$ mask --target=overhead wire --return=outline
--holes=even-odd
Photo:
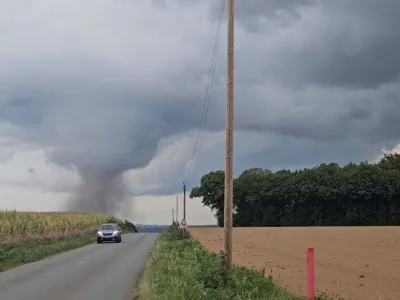
[[[195,160],[196,152],[200,152],[204,136],[204,131],[207,120],[210,102],[213,83],[215,74],[217,54],[218,54],[219,42],[221,34],[221,26],[225,8],[225,0],[221,0],[221,3],[217,28],[214,41],[214,45],[212,55],[207,84],[205,97],[203,101],[202,111],[199,125],[198,127],[196,140],[192,156],[189,167],[186,173],[185,178],[189,176],[194,174],[196,170],[196,164],[199,158],[199,154]]]

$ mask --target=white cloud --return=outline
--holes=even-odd
[[[143,195],[143,194],[169,191],[173,191],[185,181],[189,181],[191,187],[198,184],[197,178],[206,172],[218,169],[224,169],[225,143],[225,131],[216,132],[204,131],[189,131],[189,132],[164,138],[160,141],[156,154],[147,166],[125,172],[124,177],[125,182],[132,187],[133,194]],[[235,160],[239,160],[265,149],[276,144],[279,138],[271,135],[264,135],[256,132],[244,131],[238,131],[234,133],[235,155]],[[193,151],[197,141],[197,149],[193,157]]]
[[[393,147],[389,149],[382,148],[384,149],[381,150],[381,154],[374,159],[370,160],[372,161],[370,162],[377,163],[385,156],[383,155],[392,154],[400,154],[400,144],[398,144]]]
[[[47,160],[45,149],[33,149],[28,151],[21,151],[14,153],[10,159],[0,164],[0,186],[21,186],[19,187],[34,189],[39,191],[48,192],[54,191],[63,192],[71,192],[79,182],[79,175],[72,169],[67,169],[59,166]]]
[[[171,194],[173,195],[157,196],[149,195],[135,198],[135,204],[136,208],[135,215],[135,222],[143,224],[170,224],[172,220],[172,209],[176,210],[176,196],[179,196],[179,206],[178,210],[179,214],[178,218],[181,222],[183,218],[183,194]],[[200,199],[191,199],[187,196],[186,207],[187,208],[186,219],[188,225],[208,225],[217,223],[213,213],[208,208],[203,206]]]
[[[68,194],[62,193],[55,193],[39,191],[35,189],[15,186],[2,186],[0,189],[0,209],[3,210],[35,211],[58,211],[64,209]]]

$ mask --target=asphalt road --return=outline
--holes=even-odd
[[[112,300],[131,300],[135,283],[139,278],[149,257],[150,252],[159,234],[153,233],[124,234],[120,244],[115,243],[93,244],[77,249],[59,254],[40,261],[28,264],[0,273],[0,300]]]

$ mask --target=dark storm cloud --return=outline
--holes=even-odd
[[[288,139],[266,150],[258,152],[247,158],[247,165],[251,164],[251,160],[255,160],[264,161],[265,165],[269,169],[275,171],[282,169],[296,169],[309,168],[315,166],[317,161],[319,163],[326,163],[335,162],[344,165],[351,161],[354,162],[360,162],[360,157],[365,158],[375,157],[374,156],[376,152],[381,150],[379,146],[373,145],[369,147],[365,147],[356,142],[349,141],[343,142],[332,141],[316,142],[309,140],[304,140]]]
[[[13,16],[18,7],[17,1],[0,5],[0,62],[0,120],[9,122],[21,129],[19,137],[47,149],[51,160],[62,166],[76,165],[84,184],[77,189],[73,204],[81,203],[83,209],[112,210],[109,201],[113,198],[124,199],[128,193],[120,178],[124,171],[146,166],[155,154],[160,138],[197,128],[204,98],[220,1],[164,1],[156,0],[125,3],[68,1],[64,6],[52,2],[42,7],[28,8]],[[236,46],[235,126],[237,130],[246,130],[288,138],[291,143],[280,142],[265,151],[252,156],[238,164],[238,168],[255,165],[313,164],[325,159],[344,161],[369,158],[383,147],[399,142],[398,122],[400,91],[398,80],[400,71],[398,17],[400,1],[388,0],[319,1],[305,0],[244,1],[238,0],[236,4],[237,29]],[[226,50],[223,29],[216,74],[206,127],[215,132],[224,128]],[[216,165],[216,161],[203,156],[200,168],[202,172]],[[162,186],[158,190],[171,192],[171,187]],[[303,144],[295,139],[310,141]],[[99,199],[92,203],[86,199]]]
[[[283,11],[295,14],[298,16],[297,11],[300,8],[307,6],[313,5],[318,1],[314,0],[274,0],[270,1],[256,0],[250,0],[246,1],[236,1],[235,9],[237,18],[240,21],[251,18],[258,17],[272,18],[277,17],[277,12]]]
[[[344,1],[319,1],[307,9],[303,8],[301,13],[296,20],[290,26],[298,34],[289,36],[287,38],[299,39],[294,46],[277,49],[275,55],[282,58],[271,63],[274,73],[282,80],[292,85],[303,84],[314,84],[326,86],[342,86],[348,88],[375,88],[383,84],[398,80],[400,73],[400,59],[398,54],[400,50],[400,32],[397,28],[399,24],[397,11],[400,11],[400,2],[392,0],[377,1],[373,0],[360,1],[362,0]]]
[[[38,109],[37,105],[29,99],[19,98],[11,101],[0,105],[0,119],[11,122],[24,127],[33,126],[36,124],[40,123],[41,119],[40,111]]]
[[[238,26],[245,29],[250,32],[265,31],[265,21],[276,21],[282,25],[288,23],[282,23],[282,13],[290,17],[295,19],[300,17],[298,9],[303,7],[307,7],[316,3],[316,0],[274,0],[270,1],[260,0],[248,0],[244,1],[235,1],[235,20]],[[217,19],[219,15],[218,8],[220,5],[220,1],[215,1],[211,7],[210,12],[212,19]]]
[[[292,68],[289,72],[285,70],[283,65],[278,67],[279,73],[286,78],[288,83],[293,84],[303,83],[306,84],[312,83],[327,86],[341,86],[349,88],[373,88],[386,83],[399,80],[400,71],[400,57],[398,54],[400,51],[400,32],[395,36],[387,37],[379,36],[372,42],[367,42],[359,46],[363,49],[353,53],[348,53],[344,44],[348,36],[344,33],[338,33],[338,35],[344,34],[343,38],[337,37],[338,43],[326,48],[315,51],[317,40],[313,41],[310,45],[306,47],[299,53],[294,54],[289,54]]]

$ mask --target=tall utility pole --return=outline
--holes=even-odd
[[[183,203],[183,219],[186,223],[186,184],[187,183],[183,182],[183,190],[184,194],[183,198],[184,196]]]
[[[176,196],[176,221],[179,225],[178,213],[179,205],[178,196]]]
[[[225,170],[225,180],[224,203],[224,222],[225,244],[225,263],[228,270],[230,270],[232,265],[232,221],[233,215],[232,211],[233,201],[233,130],[234,108],[234,98],[233,94],[234,84],[234,0],[228,0],[228,24],[227,62],[227,104],[226,127],[226,147]]]
[[[172,209],[172,225],[174,222],[174,218],[175,216],[174,209]]]

